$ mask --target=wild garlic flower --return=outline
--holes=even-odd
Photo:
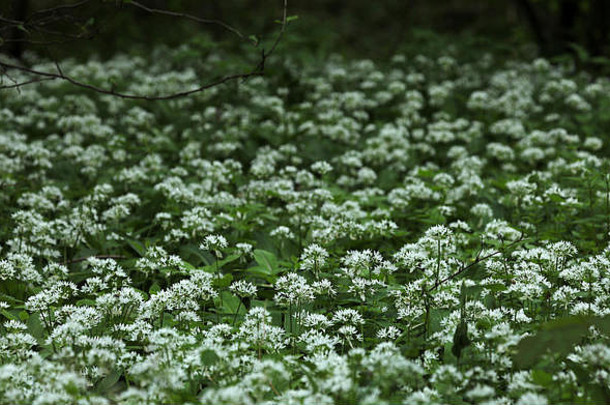
[[[228,288],[238,296],[243,298],[246,297],[251,297],[256,295],[257,291],[257,287],[253,284],[244,280],[239,280],[233,282]]]
[[[214,253],[217,258],[222,258],[222,251],[228,247],[228,243],[225,237],[221,235],[209,235],[204,238],[204,241],[200,245],[200,249],[209,251]]]
[[[425,233],[425,237],[429,238],[436,241],[446,240],[448,238],[452,236],[453,232],[448,228],[442,225],[437,225],[428,229]]]
[[[295,273],[288,273],[288,274],[279,278],[274,285],[276,292],[273,300],[279,305],[301,304],[309,302],[314,299],[314,291],[305,278]]]
[[[253,247],[251,244],[247,243],[237,243],[235,246],[240,253],[241,255],[246,256],[250,255],[253,249]]]
[[[247,342],[252,344],[256,348],[263,348],[270,351],[277,351],[283,349],[287,344],[284,329],[271,325],[271,316],[268,311],[261,307],[254,307],[246,315],[244,322],[240,326],[236,338],[243,338]]]
[[[278,237],[286,239],[294,239],[295,237],[294,233],[288,227],[284,226],[279,226],[270,232],[270,236]]]
[[[313,172],[314,172],[319,174],[323,176],[328,173],[332,171],[333,169],[332,165],[325,161],[319,161],[314,163],[310,167]]]
[[[320,296],[332,297],[336,295],[337,292],[333,285],[331,281],[327,279],[321,279],[323,280],[315,281],[311,285],[315,295]]]
[[[358,311],[352,309],[346,308],[348,309],[340,309],[334,312],[332,319],[333,324],[346,325],[359,325],[364,324],[364,320],[362,316]]]
[[[335,347],[339,343],[339,339],[336,337],[332,337],[326,334],[319,330],[310,330],[301,334],[298,339],[301,343],[305,344],[305,351],[310,353],[314,352],[318,352],[333,351]]]
[[[396,327],[392,325],[392,326],[387,327],[379,329],[376,334],[376,337],[381,340],[394,340],[398,338],[402,332]]]
[[[300,257],[301,263],[300,262],[301,269],[307,271],[312,271],[318,278],[320,269],[323,268],[329,255],[326,249],[323,248],[317,244],[311,244],[304,250]]]
[[[377,265],[383,262],[383,258],[379,252],[367,249],[362,251],[348,251],[346,255],[340,260],[344,266],[344,272],[352,277],[362,274],[370,274]]]

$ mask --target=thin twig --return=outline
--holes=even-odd
[[[44,81],[53,80],[55,79],[53,78],[43,77],[45,78],[38,78],[23,82],[14,84],[12,85],[6,85],[0,86],[0,89],[6,89],[19,88],[26,85]]]
[[[272,380],[270,380],[269,379],[268,384],[276,396],[280,396],[281,395],[280,393],[273,384]]]
[[[29,16],[28,21],[32,19],[33,16],[54,13],[55,13],[59,11],[67,10],[77,8],[88,3],[92,1],[90,0],[83,0],[77,3],[65,4],[54,7],[41,10],[33,12],[33,13]]]
[[[0,16],[0,22],[13,25],[22,25],[23,23],[22,21],[16,20],[11,19]]]
[[[156,14],[169,16],[181,18],[186,19],[200,23],[205,24],[213,24],[218,25],[231,32],[243,39],[244,35],[240,31],[233,27],[219,20],[215,19],[206,19],[202,18],[192,15],[180,12],[175,12],[167,10],[158,9],[149,7],[140,3],[136,1],[132,1],[128,3],[136,7],[152,14]]]
[[[287,24],[287,12],[288,4],[287,0],[283,0],[283,13],[282,17],[281,28],[272,45],[269,51],[267,52],[262,48],[261,55],[261,59],[255,70],[264,71],[266,59],[272,55],[284,34]]]
[[[274,52],[279,43],[283,36],[284,35],[287,24],[287,10],[288,4],[287,0],[284,0],[283,5],[283,14],[280,32],[279,33],[276,38],[271,48],[265,55],[268,57]]]
[[[31,45],[49,46],[54,45],[62,45],[77,41],[84,39],[89,39],[92,37],[72,37],[65,35],[63,36],[67,39],[59,40],[52,40],[44,41],[34,40],[27,38],[7,39],[3,42],[8,43],[13,43],[17,42],[24,43]]]
[[[154,101],[174,99],[200,92],[227,82],[240,79],[245,80],[253,76],[262,76],[264,73],[265,61],[276,49],[285,32],[287,24],[287,14],[288,0],[283,0],[283,12],[281,28],[268,52],[263,49],[261,53],[261,59],[254,69],[250,72],[228,75],[193,89],[159,96],[134,94],[118,92],[113,89],[107,89],[83,82],[64,74],[58,62],[53,60],[58,73],[37,70],[30,68],[0,61],[0,65],[4,70],[13,69],[39,76],[45,79],[27,81],[17,85],[0,86],[0,90],[19,87],[25,85],[48,80],[62,80],[70,83],[75,86],[93,91],[126,99]],[[217,24],[243,38],[242,34],[232,27],[218,20],[207,20],[187,14],[151,8],[136,1],[130,1],[132,5],[148,12],[165,15],[184,18],[202,23]],[[92,0],[85,0],[71,5],[65,5],[41,11],[47,14],[62,9],[73,8],[84,4]],[[40,31],[45,29],[33,23],[29,23],[35,30]],[[5,20],[10,23],[24,24],[23,22],[12,20]]]
[[[0,66],[6,68],[19,70],[28,73],[49,78],[49,80],[54,79],[58,79],[66,81],[76,86],[105,94],[127,99],[155,101],[158,100],[169,100],[193,94],[219,85],[229,81],[239,79],[262,75],[264,73],[259,71],[230,75],[203,85],[194,89],[160,96],[144,95],[133,94],[117,92],[111,89],[106,89],[86,83],[77,80],[60,72],[60,73],[45,72],[3,62],[0,62]],[[0,90],[5,89],[7,86],[0,86]]]
[[[521,233],[520,237],[516,240],[505,246],[502,250],[496,251],[485,256],[481,257],[480,256],[481,251],[479,251],[475,260],[467,266],[463,267],[458,271],[454,273],[435,283],[431,288],[427,290],[428,293],[433,291],[441,285],[449,281],[462,274],[469,269],[478,264],[492,257],[502,253],[507,249],[521,242],[525,239],[524,233]]]

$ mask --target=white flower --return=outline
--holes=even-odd
[[[452,235],[452,233],[451,229],[443,225],[437,225],[428,229],[425,233],[425,237],[434,240],[438,241],[440,240],[444,240]]]
[[[317,162],[316,162],[311,165],[311,169],[312,171],[320,174],[320,175],[324,175],[328,173],[333,170],[333,168],[328,162],[324,161],[319,161]]]
[[[528,392],[528,393],[523,394],[516,403],[516,405],[546,405],[549,403],[548,402],[547,398],[537,393],[532,392]]]
[[[232,283],[228,288],[237,295],[241,297],[250,297],[256,295],[257,291],[257,287],[253,284],[244,280],[239,280]]]
[[[204,238],[204,241],[200,244],[200,249],[210,251],[214,253],[217,258],[222,258],[222,251],[228,247],[228,243],[224,236],[220,235],[209,235]]]
[[[319,270],[326,264],[326,260],[329,255],[327,251],[323,248],[316,244],[311,244],[304,250],[300,257],[301,263],[301,269],[314,272],[318,277]]]

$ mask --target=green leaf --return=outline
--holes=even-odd
[[[100,394],[106,392],[116,384],[119,380],[122,374],[116,369],[112,369],[108,375],[103,378],[96,384],[95,391]]]
[[[557,194],[549,194],[548,196],[551,201],[554,202],[559,203],[565,201],[565,198]]]
[[[35,338],[39,340],[44,338],[45,334],[44,327],[41,321],[39,313],[35,313],[30,315],[27,321],[27,328],[29,333]]]
[[[10,320],[19,321],[19,317],[16,315],[4,309],[2,309],[1,311],[0,309],[0,313]]]
[[[469,286],[464,287],[466,293],[468,297],[474,298],[478,297],[480,293],[486,290],[494,292],[498,292],[506,290],[508,288],[504,284],[498,283],[491,283],[487,284],[480,284]]]
[[[245,313],[245,306],[240,304],[241,302],[239,298],[231,293],[227,291],[223,291],[219,294],[222,298],[222,308],[220,308],[221,312],[226,315],[233,315],[237,312],[239,307],[239,313]],[[220,307],[221,301],[220,297],[214,298],[214,302],[217,308]]]
[[[218,267],[221,268],[225,265],[234,261],[240,258],[242,256],[239,254],[232,254],[223,259],[218,261]]]
[[[220,359],[220,358],[214,350],[212,350],[208,349],[201,352],[201,364],[205,366],[212,366],[217,363]]]
[[[454,334],[453,339],[453,345],[451,349],[452,354],[453,354],[459,359],[463,349],[470,345],[470,340],[468,336],[468,324],[462,319],[458,325]]]
[[[255,260],[266,275],[273,275],[277,273],[279,269],[278,261],[275,255],[268,251],[259,249],[254,249],[253,255]]]
[[[78,395],[79,395],[79,388],[76,383],[72,380],[68,380],[64,385],[64,390],[70,395],[74,397]]]
[[[575,51],[576,54],[579,60],[579,61],[584,62],[588,61],[590,57],[589,53],[586,48],[576,43],[570,43],[568,46]]]
[[[221,278],[216,277],[214,278],[212,283],[214,287],[219,288],[225,288],[229,286],[233,280],[233,278],[232,274],[224,274]]]
[[[434,333],[438,331],[442,330],[441,323],[445,318],[449,317],[451,311],[446,309],[442,309],[432,308],[430,311],[430,318],[429,323],[430,333]]]
[[[588,334],[590,326],[596,326],[604,333],[610,332],[610,317],[575,316],[553,320],[542,325],[541,329],[534,335],[526,337],[520,341],[517,347],[517,352],[514,357],[515,365],[520,368],[530,368],[539,362],[545,354],[552,354],[563,357],[569,353],[575,345],[579,344],[584,336]]]
[[[286,23],[290,23],[290,22],[298,20],[299,16],[297,15],[291,15],[293,16],[288,16],[286,19]]]
[[[211,255],[206,255],[201,253],[200,249],[195,245],[191,244],[187,244],[180,247],[180,250],[182,254],[181,256],[188,256],[187,254],[193,255],[197,258],[207,266],[213,265],[212,264],[212,260],[209,259],[208,256],[211,257]]]
[[[553,382],[553,375],[549,373],[542,370],[537,369],[531,370],[532,380],[535,384],[545,387],[550,386]]]
[[[146,248],[145,245],[138,241],[134,239],[126,238],[126,240],[129,246],[137,253],[141,256],[145,256],[146,252]]]
[[[160,290],[161,292],[161,288],[159,284],[155,282],[149,289],[149,293],[151,296],[158,293]]]
[[[96,301],[91,299],[80,299],[82,300],[78,300],[76,303],[77,306],[96,306]]]

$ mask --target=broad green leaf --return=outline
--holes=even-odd
[[[220,359],[220,358],[214,350],[209,350],[209,349],[201,352],[201,364],[204,366],[208,366],[208,367],[212,366],[217,363]]]
[[[146,248],[144,244],[134,239],[129,238],[125,238],[129,246],[139,255],[143,257],[146,253]]]
[[[27,321],[27,325],[28,331],[32,336],[39,340],[44,338],[45,334],[44,326],[41,321],[39,313],[35,313],[30,315]]]
[[[550,321],[542,325],[541,329],[532,336],[528,336],[521,340],[517,346],[517,352],[514,357],[515,365],[521,368],[528,368],[533,366],[540,361],[545,354],[554,354],[562,357],[566,355],[588,334],[590,326],[596,326],[604,333],[610,332],[610,317],[576,316],[572,316]]]
[[[213,282],[214,283],[212,283],[214,287],[223,289],[228,287],[231,283],[233,281],[233,277],[232,274],[227,273],[222,276],[223,277],[217,278],[219,277],[214,277]]]
[[[245,313],[245,306],[240,304],[241,301],[238,297],[227,291],[222,291],[218,297],[214,298],[214,302],[217,308],[221,305],[221,296],[222,298],[222,308],[220,308],[220,312],[226,315],[233,315],[237,312],[239,307],[239,313],[241,314]]]
[[[461,320],[458,325],[454,334],[453,339],[453,344],[451,350],[452,354],[453,354],[459,359],[461,355],[462,350],[470,344],[470,340],[468,336],[468,325],[465,320]]]
[[[2,309],[0,310],[0,314],[1,314],[10,320],[19,321],[19,316],[12,313],[4,309]]]
[[[545,387],[550,386],[553,382],[553,375],[549,373],[542,370],[537,369],[533,369],[531,373],[532,377],[532,381],[536,384]]]
[[[122,374],[116,369],[112,369],[108,375],[103,378],[96,384],[95,389],[96,392],[101,394],[105,393],[116,384],[119,380]]]
[[[91,299],[80,299],[82,300],[78,300],[76,303],[77,306],[96,306],[96,301]]]
[[[275,255],[268,251],[259,249],[255,249],[253,253],[255,260],[266,275],[275,275],[278,271],[278,261]]]
[[[157,283],[153,283],[151,287],[149,289],[149,293],[151,296],[158,293],[161,289],[160,285]]]
[[[242,256],[239,254],[232,254],[223,259],[219,260],[217,264],[219,268],[221,268],[225,265],[239,259]],[[215,266],[216,264],[212,265]]]

